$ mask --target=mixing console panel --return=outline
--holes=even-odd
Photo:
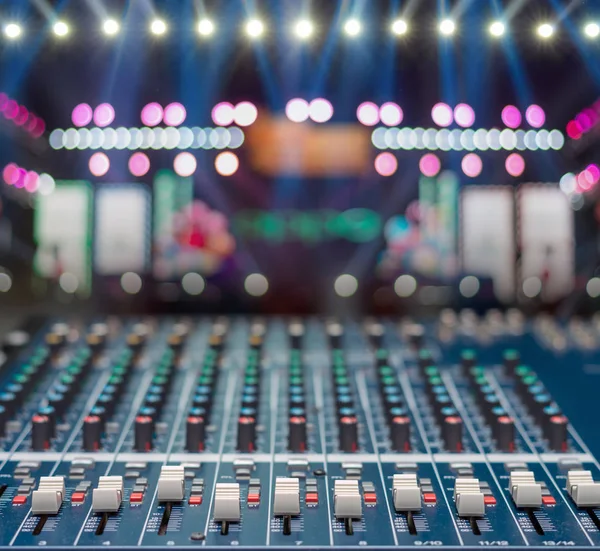
[[[180,318],[99,319],[88,323],[74,320],[51,320],[32,330],[8,334],[0,380],[0,547],[138,547],[353,548],[526,546],[600,547],[600,470],[594,454],[600,443],[594,428],[600,357],[600,324],[597,319],[560,324],[547,317],[528,321],[517,312],[491,312],[480,318],[472,312],[445,312],[427,323],[394,319],[354,321],[318,319]]]

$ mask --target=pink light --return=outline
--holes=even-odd
[[[332,118],[333,114],[333,107],[331,103],[327,100],[323,98],[318,98],[310,102],[309,107],[309,115],[312,120],[317,123],[322,123],[326,122]]]
[[[35,138],[37,138],[41,137],[44,133],[46,129],[46,124],[44,120],[38,117],[36,121],[35,125],[31,133]]]
[[[570,120],[566,127],[567,135],[572,139],[577,140],[582,137],[583,131],[579,123],[575,120]]]
[[[380,119],[380,112],[378,106],[371,102],[364,102],[358,106],[357,111],[357,117],[360,123],[366,126],[374,126],[379,123]]]
[[[593,124],[591,117],[585,112],[580,112],[575,118],[575,120],[579,125],[581,129],[582,133],[586,133],[592,128]]]
[[[20,105],[22,106],[19,106],[17,116],[15,117],[13,122],[18,126],[24,126],[27,121],[29,117],[29,113],[28,109],[24,106]]]
[[[527,108],[526,113],[526,120],[532,127],[536,128],[540,128],[544,125],[545,121],[545,115],[544,111],[540,106],[536,105],[532,105]]]
[[[514,177],[518,177],[522,175],[525,169],[525,162],[522,156],[517,153],[513,153],[508,156],[505,162],[505,167],[508,174]]]
[[[587,166],[586,171],[591,177],[594,186],[595,185],[600,181],[600,167],[597,167],[599,166],[595,164],[591,164]]]
[[[30,113],[30,116],[25,126],[25,130],[31,133],[32,132],[34,131],[38,123],[38,117],[37,117],[32,113]]]
[[[0,113],[4,111],[6,107],[9,100],[8,96],[4,93],[0,93]]]
[[[376,172],[382,176],[388,177],[392,175],[397,171],[398,165],[397,160],[394,155],[388,152],[378,154],[375,160],[374,164]]]
[[[587,169],[580,172],[577,176],[577,188],[579,192],[585,192],[590,190],[594,185],[594,175]]]
[[[17,102],[11,99],[9,99],[4,109],[3,113],[5,118],[9,120],[13,119],[18,116],[19,110],[19,106]]]
[[[226,151],[219,154],[215,159],[215,168],[218,174],[225,176],[230,176],[234,174],[238,170],[239,166],[239,159],[234,153]]]
[[[141,152],[138,152],[133,154],[130,158],[128,163],[128,167],[132,175],[137,177],[141,177],[147,174],[150,168],[150,161],[147,155]]]
[[[252,125],[256,121],[258,116],[258,112],[257,107],[252,103],[247,101],[243,101],[236,105],[234,109],[234,122],[239,126],[246,127]]]
[[[108,171],[110,167],[110,161],[107,155],[101,152],[98,152],[93,154],[90,158],[89,163],[89,169],[92,174],[97,177],[104,176]]]
[[[93,111],[90,105],[86,103],[81,103],[74,108],[72,112],[72,121],[75,127],[83,127],[88,125],[92,121],[93,115]]]
[[[19,168],[15,163],[10,163],[3,169],[3,178],[4,182],[8,185],[14,185],[18,182],[19,176]]]
[[[521,124],[522,118],[521,114],[518,108],[512,105],[508,105],[503,108],[501,115],[502,120],[505,125],[510,128],[514,129],[518,128]]]
[[[398,126],[402,122],[403,118],[403,112],[400,106],[392,102],[385,102],[381,107],[379,111],[379,116],[383,124],[387,126]]]
[[[482,163],[481,159],[477,154],[473,153],[469,153],[463,157],[461,164],[462,169],[465,175],[469,177],[474,178],[480,175],[482,170]]]
[[[434,153],[429,153],[422,156],[419,162],[419,168],[422,174],[428,177],[435,177],[439,172],[441,168],[441,163],[439,159]]]
[[[35,193],[39,187],[39,175],[34,171],[30,171],[25,175],[24,182],[24,186],[27,191],[31,193]]]
[[[448,104],[442,103],[437,103],[432,109],[431,115],[433,120],[435,124],[442,127],[446,127],[452,124],[453,120],[453,114],[452,110]]]
[[[115,115],[115,111],[112,105],[108,103],[103,103],[96,107],[93,118],[95,124],[99,127],[105,127],[109,125],[114,121]]]
[[[27,174],[26,170],[22,168],[17,168],[17,179],[14,185],[18,188],[23,188],[25,185],[25,178]]]
[[[287,102],[285,111],[287,118],[293,122],[300,123],[306,121],[309,117],[309,105],[307,101],[303,99],[299,98],[295,98]]]
[[[460,103],[455,107],[454,112],[454,118],[457,124],[462,127],[465,128],[471,127],[475,121],[475,113],[472,107],[464,103]]]
[[[161,105],[155,102],[148,104],[144,106],[141,112],[141,119],[143,124],[148,127],[152,127],[156,126],[162,122],[164,113]]]
[[[216,125],[223,126],[227,126],[232,124],[234,119],[234,107],[231,103],[225,102],[221,102],[214,107],[212,111],[212,117],[213,121]]]
[[[164,121],[167,126],[180,126],[185,120],[187,115],[186,111],[184,107],[181,103],[171,103],[165,107],[164,112]]]
[[[177,174],[182,177],[188,177],[195,173],[197,166],[197,162],[195,157],[191,153],[187,152],[182,152],[175,157],[174,162],[174,169]]]

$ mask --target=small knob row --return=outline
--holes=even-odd
[[[291,344],[288,386],[288,449],[293,452],[303,452],[307,451],[307,423],[304,372],[302,364],[301,350],[303,331],[303,325],[296,324],[290,327],[290,344]]]
[[[242,452],[251,452],[256,451],[256,430],[258,419],[261,385],[261,355],[263,340],[261,334],[253,334],[250,338],[249,343],[249,347],[243,381],[241,403],[238,420],[237,435],[237,449]]]
[[[358,433],[358,419],[355,407],[351,378],[347,368],[342,350],[335,347],[332,351],[332,384],[334,391],[334,395],[338,425],[339,449],[345,452],[355,452],[359,450]]]

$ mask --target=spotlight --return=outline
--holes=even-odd
[[[314,31],[314,27],[312,23],[308,20],[303,19],[299,21],[295,24],[294,31],[297,37],[301,39],[308,39],[312,35]]]
[[[15,23],[8,23],[4,28],[4,33],[7,38],[13,40],[18,38],[22,35],[22,30],[21,26]]]
[[[252,19],[247,22],[245,27],[246,33],[249,37],[253,38],[257,38],[264,34],[264,25],[261,20],[256,19]]]
[[[499,37],[504,35],[505,33],[505,24],[500,21],[495,21],[490,25],[489,30],[490,34],[495,37]]]
[[[115,35],[119,32],[120,28],[119,24],[116,20],[112,19],[108,19],[104,21],[103,26],[103,30],[104,34],[111,36]]]
[[[349,19],[344,25],[344,30],[347,35],[353,37],[358,35],[361,31],[362,27],[360,22],[356,19]]]
[[[600,26],[596,23],[592,22],[585,24],[584,31],[585,35],[589,38],[597,38],[600,34]]]
[[[208,19],[204,18],[204,19],[200,20],[197,27],[198,33],[202,36],[209,36],[213,34],[214,30],[214,25],[212,21]]]
[[[53,31],[56,36],[61,37],[65,37],[69,32],[69,26],[63,21],[58,21],[54,23],[53,27]]]
[[[167,29],[166,23],[162,20],[160,19],[156,19],[152,21],[150,28],[152,34],[157,35],[162,35],[166,33]]]
[[[391,28],[393,33],[398,36],[406,34],[408,30],[408,25],[406,21],[402,19],[398,19],[393,22],[393,23]]]
[[[542,23],[544,24],[539,25],[537,29],[537,33],[541,38],[546,39],[550,38],[554,33],[554,28],[551,24],[547,23]]]
[[[450,19],[445,19],[440,22],[439,26],[439,30],[442,35],[449,36],[453,35],[456,29],[455,22]]]

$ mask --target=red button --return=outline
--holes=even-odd
[[[496,505],[496,498],[493,496],[484,496],[484,503],[487,505]]]
[[[74,492],[71,497],[71,502],[74,503],[83,503],[85,499],[85,493],[83,492]]]
[[[260,500],[260,494],[256,493],[249,493],[247,498],[247,502],[250,504],[258,504]]]
[[[130,496],[129,500],[131,504],[132,503],[139,503],[143,501],[143,493],[141,492],[133,492]]]
[[[556,499],[552,496],[543,496],[542,499],[542,503],[545,505],[555,505],[556,503]]]
[[[27,500],[27,496],[22,495],[18,495],[14,497],[12,501],[13,505],[21,505],[25,504]]]
[[[365,503],[376,504],[377,502],[377,497],[375,493],[373,492],[367,492],[369,493],[364,493],[364,499]]]
[[[308,505],[310,503],[317,504],[318,502],[318,494],[316,493],[306,493],[305,500],[305,501]]]
[[[437,502],[437,498],[435,494],[433,493],[424,493],[423,495],[423,499],[425,503],[435,503]]]
[[[189,504],[192,505],[201,505],[202,503],[202,496],[191,496],[189,499]]]

